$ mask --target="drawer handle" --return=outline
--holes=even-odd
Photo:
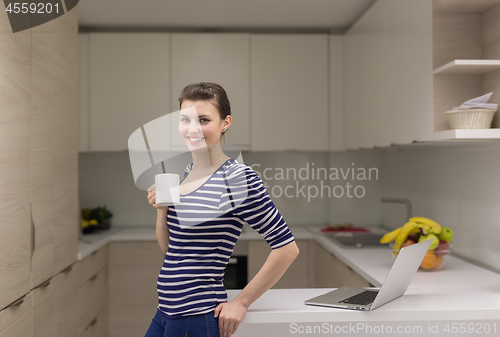
[[[90,254],[93,255],[97,254],[98,251],[97,250],[93,252]]]
[[[353,269],[349,266],[347,265],[348,270],[353,271]]]
[[[96,274],[90,278],[90,281],[92,281],[96,279],[98,275],[99,274]]]
[[[69,266],[62,271],[62,273],[66,273],[71,271],[73,266],[74,265],[71,265]]]
[[[97,322],[97,316],[96,319],[95,317],[89,325],[89,327],[90,327],[96,324]]]
[[[8,304],[7,308],[10,307],[15,307],[21,305],[24,301],[24,297],[26,296],[23,296],[23,297],[15,301],[9,305]]]
[[[50,284],[51,280],[52,279],[48,279],[48,280],[39,285],[37,288],[42,288],[46,287]]]

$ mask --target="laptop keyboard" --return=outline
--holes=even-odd
[[[363,305],[367,305],[373,302],[378,293],[378,291],[371,291],[367,290],[345,299],[339,302],[340,303],[353,304]]]

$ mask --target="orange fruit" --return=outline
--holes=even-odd
[[[442,265],[444,260],[443,256],[437,256],[435,260],[435,263],[433,269],[439,269]]]
[[[425,269],[429,269],[433,268],[436,262],[436,257],[433,252],[428,252],[423,259],[423,260],[419,266]]]

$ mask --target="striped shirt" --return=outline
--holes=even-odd
[[[223,282],[224,272],[236,242],[240,235],[245,222],[262,235],[273,250],[294,241],[294,237],[266,191],[259,176],[248,166],[229,158],[224,164],[219,167],[205,183],[192,192],[180,196],[180,204],[168,207],[167,222],[169,230],[169,245],[157,283],[157,290],[159,297],[158,308],[163,315],[172,318],[210,312],[220,303],[227,301],[227,294]],[[192,168],[192,163],[185,169],[184,180]]]

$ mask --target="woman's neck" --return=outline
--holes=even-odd
[[[201,150],[192,152],[193,164],[193,168],[201,169],[202,170],[206,169],[210,169],[212,173],[229,158],[222,150],[220,144],[212,144],[211,146]]]

